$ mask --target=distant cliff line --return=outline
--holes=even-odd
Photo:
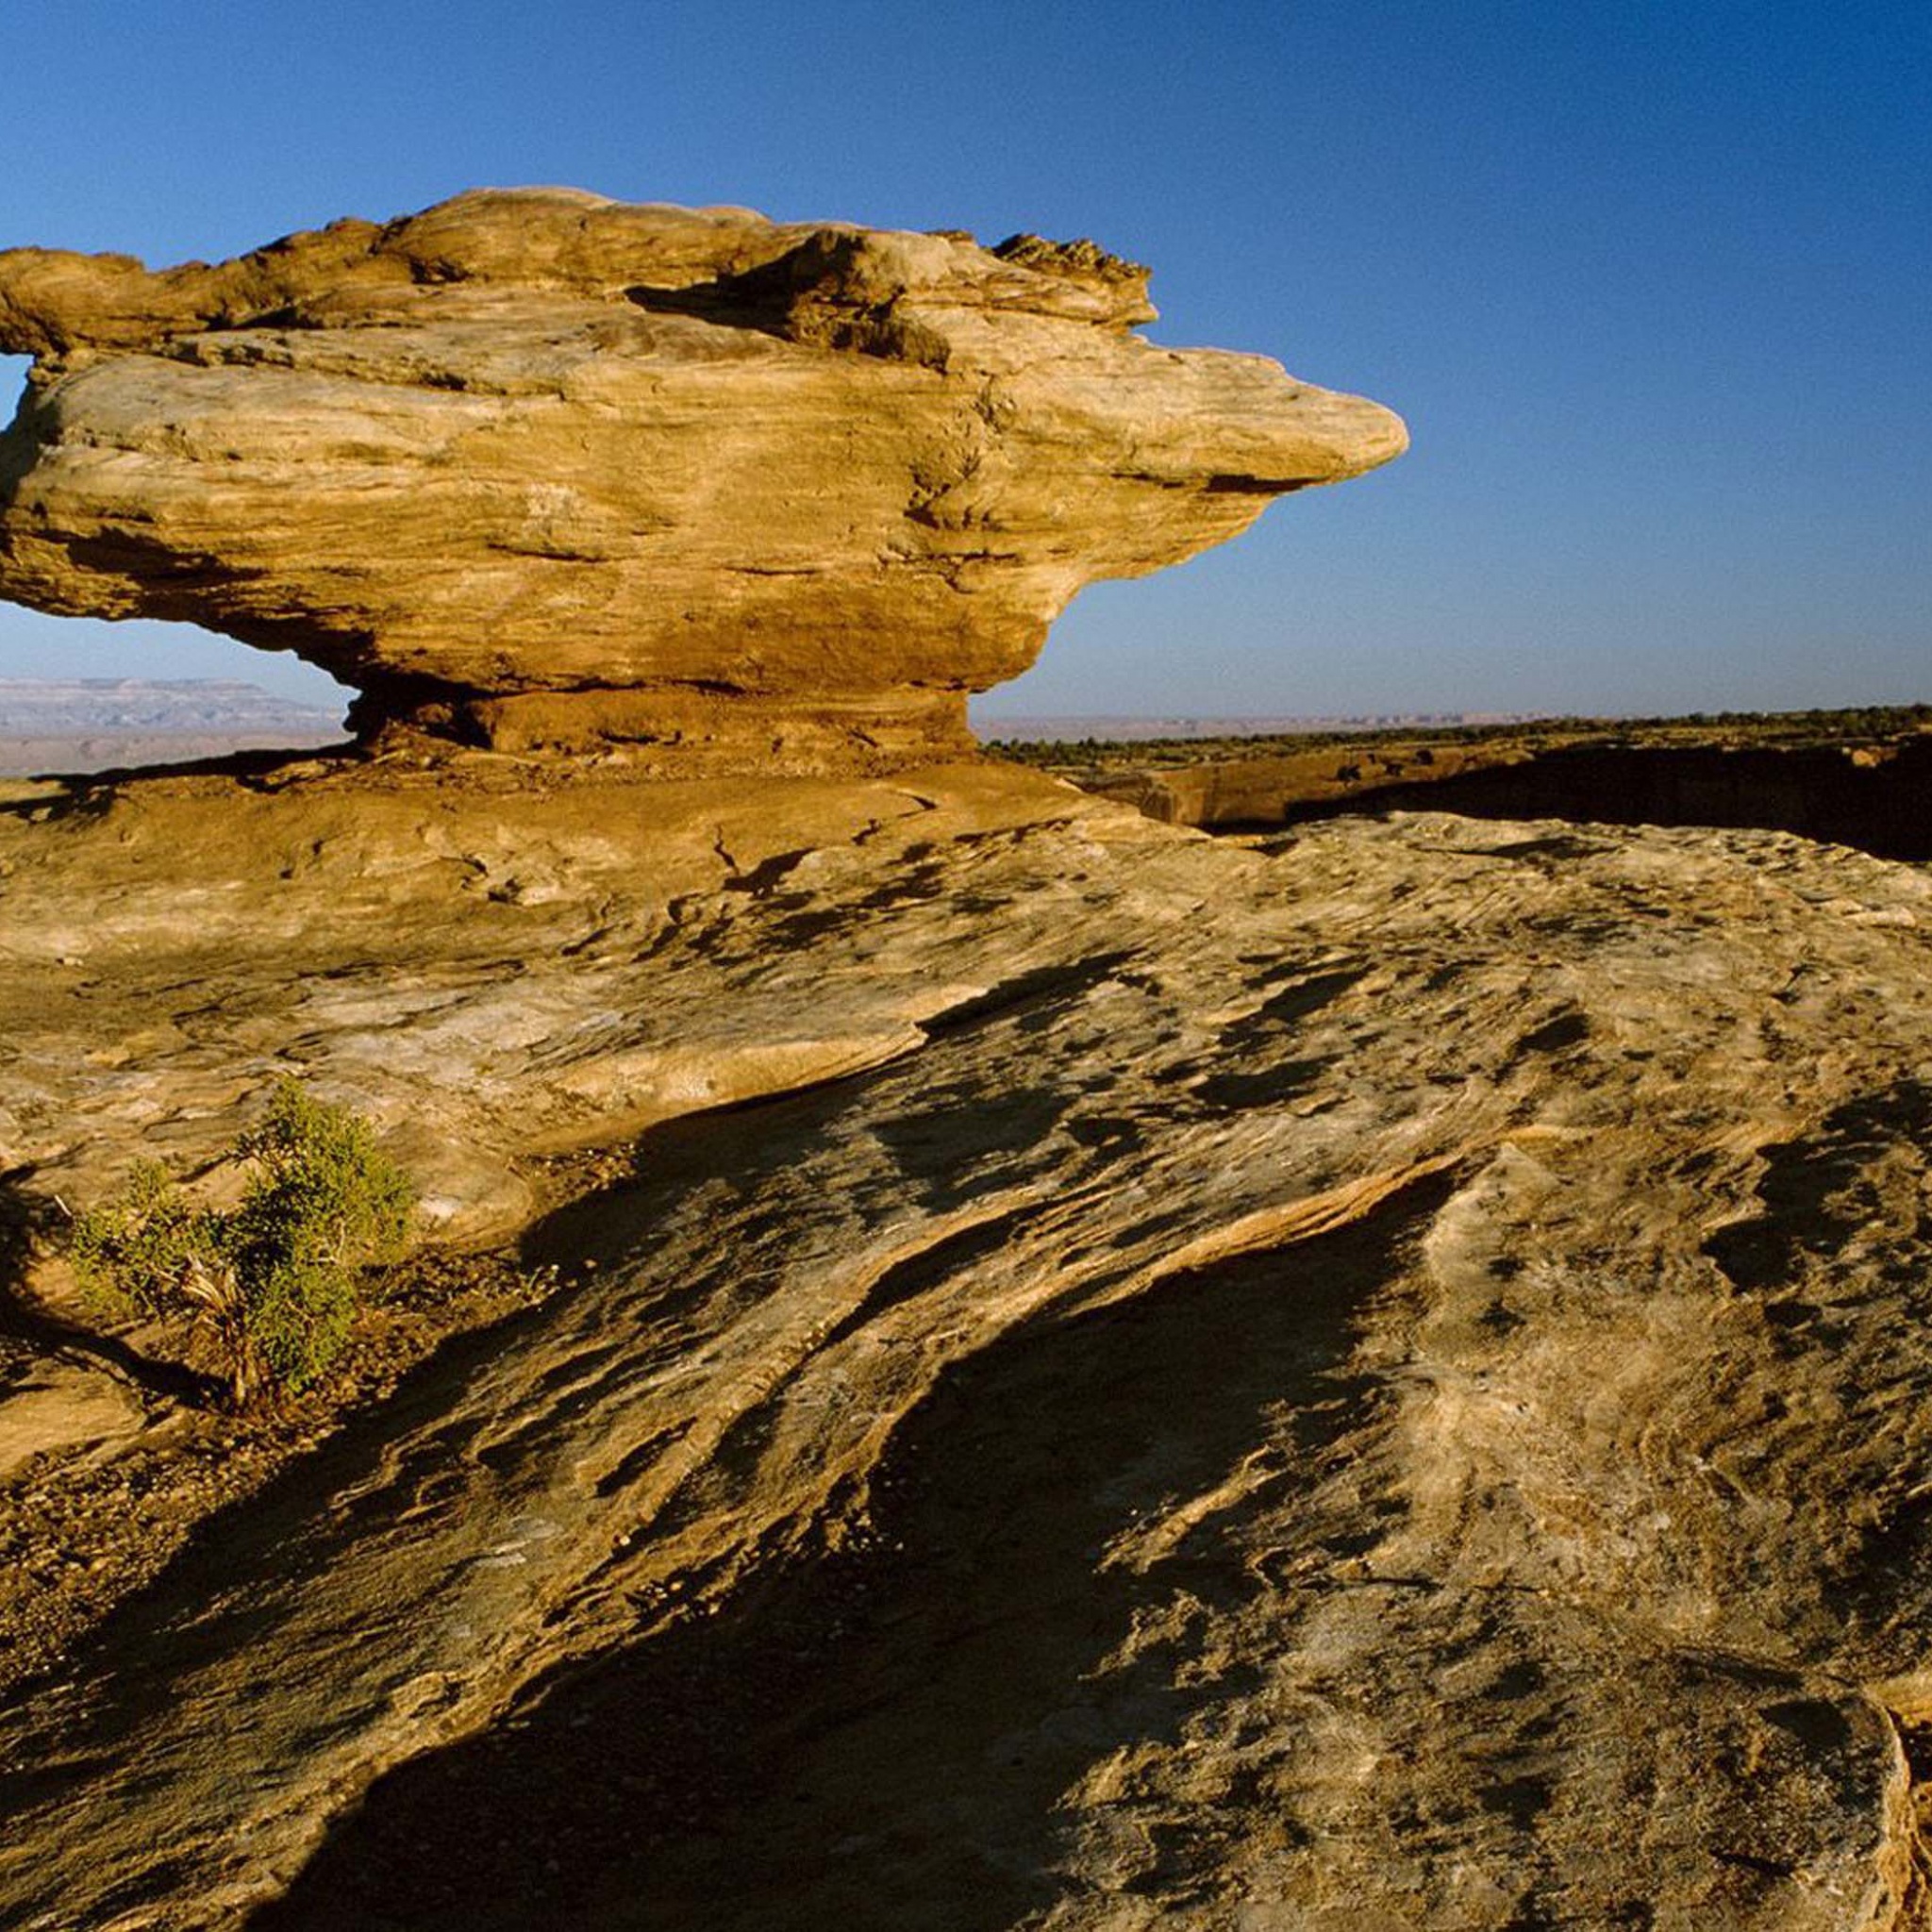
[[[51,773],[80,773],[189,761],[253,750],[306,750],[343,740],[341,709],[291,701],[242,680],[94,678],[77,679],[0,678],[0,777]]]

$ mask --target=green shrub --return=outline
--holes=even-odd
[[[110,1305],[158,1316],[187,1311],[211,1331],[235,1407],[247,1407],[274,1391],[302,1389],[340,1353],[355,1313],[358,1267],[395,1256],[407,1238],[414,1202],[409,1181],[378,1146],[367,1122],[309,1096],[291,1078],[275,1089],[265,1118],[230,1151],[253,1169],[239,1205],[225,1212],[196,1205],[158,1163],[143,1163],[118,1199],[75,1218],[71,1249],[79,1279]]]

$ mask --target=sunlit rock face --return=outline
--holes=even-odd
[[[620,1932],[1920,1932],[1932,1673],[1932,872],[1777,833],[1344,816],[1249,843],[1203,839],[991,762],[892,778],[629,785],[596,761],[481,758],[467,785],[395,758],[245,786],[213,773],[23,792],[0,820],[0,1216],[99,1200],[137,1158],[201,1173],[290,1070],[374,1122],[451,1235],[521,1226],[556,1146],[653,1129],[524,1252],[565,1263],[573,1284],[458,1347],[205,1533],[89,1644],[0,1698],[0,1925],[57,1932],[341,1932],[344,1926]],[[94,1473],[0,1484],[0,1637],[35,1639],[82,1564],[16,1554],[86,1481],[113,1550],[168,1533],[149,1475],[186,1450],[179,1409],[130,1415],[124,1369],[73,1344],[97,1318],[75,1300],[24,1406],[0,1384],[0,1453],[57,1423],[94,1442],[142,1431]]]
[[[1151,317],[1144,271],[1094,248],[1020,237],[989,251],[962,236],[774,223],[747,210],[619,204],[575,191],[477,191],[387,226],[347,220],[222,264],[148,272],[128,257],[0,252],[0,350],[37,358],[26,402],[0,444],[0,596],[59,614],[178,618],[309,659],[364,692],[355,721],[521,748],[630,741],[680,770],[882,768],[966,743],[963,699],[1028,667],[1052,619],[1085,583],[1149,572],[1239,533],[1275,494],[1362,473],[1406,446],[1400,420],[1373,403],[1307,386],[1258,356],[1156,347],[1131,332]]]

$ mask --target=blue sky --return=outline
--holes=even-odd
[[[0,242],[126,250],[156,263],[221,256],[346,213],[387,218],[478,183],[569,182],[625,198],[746,203],[778,216],[1093,238],[1154,267],[1159,340],[1264,351],[1307,379],[1376,396],[1408,417],[1415,447],[1384,473],[1276,504],[1250,535],[1175,572],[1086,591],[1056,628],[1039,667],[980,710],[1250,713],[1471,709],[1649,711],[1932,700],[1932,6],[1505,0],[1064,5],[645,4],[203,0],[0,0],[7,125]],[[169,626],[66,625],[0,606],[0,675],[245,675],[287,691],[327,689],[295,664]]]

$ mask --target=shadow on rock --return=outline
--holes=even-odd
[[[1849,845],[1886,858],[1920,862],[1932,858],[1932,737],[1908,742],[1874,766],[1857,763],[1837,748],[1564,747],[1518,763],[1426,780],[1364,785],[1342,799],[1289,802],[1264,824],[1295,823],[1361,811],[1440,810],[1483,819],[1527,820],[1557,818],[1593,823],[1786,830],[1815,840]],[[1220,829],[1259,829],[1254,822],[1227,822]]]
[[[102,1333],[67,1320],[50,1310],[29,1289],[26,1278],[35,1255],[58,1235],[65,1223],[54,1203],[25,1187],[31,1169],[0,1174],[0,1341],[10,1341],[36,1357],[60,1358],[108,1370],[152,1393],[204,1407],[217,1398],[223,1385],[187,1366],[149,1358],[114,1335]],[[5,1383],[5,1367],[0,1365],[0,1385]]]
[[[391,1927],[925,1927],[989,1932],[1047,1907],[1064,1890],[1057,1799],[1123,1748],[1174,1745],[1193,1710],[1230,1687],[1181,1683],[1160,1643],[1121,1646],[1149,1621],[1239,1606],[1262,1588],[1209,1517],[1151,1568],[1105,1561],[1107,1550],[1264,1452],[1272,1509],[1315,1481],[1323,1447],[1364,1424],[1375,1397],[1347,1368],[1360,1304],[1392,1276],[1394,1251],[1440,1196],[1431,1184],[1351,1230],[1199,1270],[1114,1308],[1024,1326],[947,1374],[872,1479],[870,1533],[741,1592],[722,1609],[560,1675],[490,1733],[411,1761],[378,1782],[252,1932],[341,1926]],[[1170,1890],[1176,1874],[1151,1870],[1123,1881]]]

